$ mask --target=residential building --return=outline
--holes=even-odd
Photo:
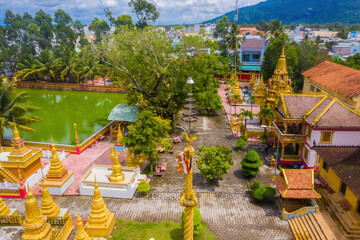
[[[266,40],[262,39],[247,39],[241,46],[239,50],[238,49],[240,56],[240,61],[242,65],[241,68],[242,71],[246,71],[251,72],[253,71],[258,72],[261,70],[261,66],[263,61],[263,56],[267,46],[267,44]]]
[[[360,31],[352,31],[348,33],[347,38],[349,40],[360,41]]]

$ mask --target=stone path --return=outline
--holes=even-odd
[[[198,207],[202,214],[203,220],[216,235],[222,240],[235,240],[242,239],[246,240],[267,239],[293,239],[288,223],[280,220],[276,203],[276,198],[264,203],[255,203],[248,193],[248,185],[256,179],[265,184],[272,184],[271,179],[274,170],[266,166],[261,166],[261,173],[251,180],[244,179],[241,172],[241,161],[245,154],[244,152],[233,152],[234,165],[219,183],[208,183],[197,169],[196,164],[197,154],[194,160],[194,187],[199,199]],[[161,177],[153,177],[150,182],[152,189],[148,197],[144,198],[137,193],[133,200],[104,198],[108,208],[116,214],[116,218],[144,222],[150,221],[159,222],[165,220],[179,222],[183,209],[179,204],[180,194],[184,187],[184,176],[176,171],[176,153],[181,152],[187,143],[183,142],[174,145],[175,149],[175,154],[164,153],[160,155],[160,161],[168,162],[167,173]],[[207,117],[200,116],[197,122],[192,125],[192,129],[201,134],[194,144],[195,150],[202,145],[209,146],[219,144],[233,148],[236,138],[234,138],[227,122],[225,111],[220,111],[219,115]],[[88,218],[91,206],[92,197],[84,196],[54,196],[54,200],[61,208],[69,208],[70,213],[74,219],[78,210],[82,218]],[[75,155],[71,156],[78,173],[84,172],[91,159],[95,159],[90,152],[85,159]],[[3,199],[9,207],[18,209],[19,214],[25,214],[25,199]],[[104,149],[96,151],[97,156],[105,160],[110,143],[101,143]],[[256,150],[264,162],[267,155],[259,151],[257,145],[249,145],[246,150],[252,149]],[[41,196],[36,196],[40,205]],[[74,166],[68,165],[72,171]]]

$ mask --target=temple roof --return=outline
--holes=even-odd
[[[286,115],[288,114],[287,118],[294,119],[302,119],[306,112],[312,109],[324,96],[318,95],[306,95],[296,94],[293,94],[289,95],[283,95],[283,98],[280,99],[279,104],[279,108],[285,116]],[[281,104],[286,104],[282,107]]]
[[[132,122],[136,121],[139,114],[138,111],[138,107],[134,105],[121,104],[117,104],[112,110],[109,116],[108,115],[108,120],[113,121],[117,121]]]
[[[355,69],[344,66],[334,63],[327,61],[325,61],[302,73],[306,77],[324,86],[329,89],[334,91],[344,96],[351,98],[360,95],[360,71]]]
[[[360,176],[359,172],[360,168],[360,146],[355,147],[343,146],[345,147],[327,146],[315,146],[314,149],[320,156],[333,170],[338,176],[349,188],[359,199],[360,197]]]
[[[273,181],[277,187],[280,193],[283,198],[302,199],[308,199],[321,198],[320,194],[317,193],[314,189],[314,174],[313,169],[281,169],[282,176],[277,177],[273,177]]]
[[[246,39],[246,41],[241,45],[240,49],[245,50],[262,50],[264,49],[266,40],[262,39]]]

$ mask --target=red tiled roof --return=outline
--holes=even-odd
[[[304,76],[344,96],[351,98],[360,95],[360,71],[355,69],[344,66],[334,63],[327,61],[325,61],[302,73]]]
[[[277,177],[273,178],[273,181],[277,187],[280,193],[283,198],[302,199],[307,199],[320,198],[320,195],[316,193],[313,187],[313,169],[282,169],[283,177]],[[288,184],[286,184],[286,179],[287,181]]]
[[[247,39],[241,46],[240,48],[244,50],[244,49],[249,50],[262,50],[264,49],[264,45],[266,40],[262,39]]]
[[[308,111],[314,107],[324,96],[314,95],[313,96],[305,95],[304,96],[300,95],[296,96],[292,95],[284,95],[284,101],[289,113],[289,118],[294,119],[302,119],[305,114],[306,111]]]

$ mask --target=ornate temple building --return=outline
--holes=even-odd
[[[46,176],[47,185],[49,189],[50,194],[55,194],[62,195],[67,189],[74,181],[75,179],[74,174],[73,172],[69,172],[62,163],[58,155],[53,140],[52,143],[52,154],[50,162],[50,166]]]
[[[12,148],[5,147],[1,147],[0,158],[0,165],[1,163],[0,172],[1,181],[0,184],[0,197],[17,197],[24,198],[26,195],[26,189],[23,185],[23,180],[24,182],[34,174],[41,174],[40,171],[41,165],[40,158],[42,155],[42,150],[40,149],[29,148],[25,146],[23,139],[21,139],[20,135],[15,123],[13,131],[14,138],[12,141]]]

